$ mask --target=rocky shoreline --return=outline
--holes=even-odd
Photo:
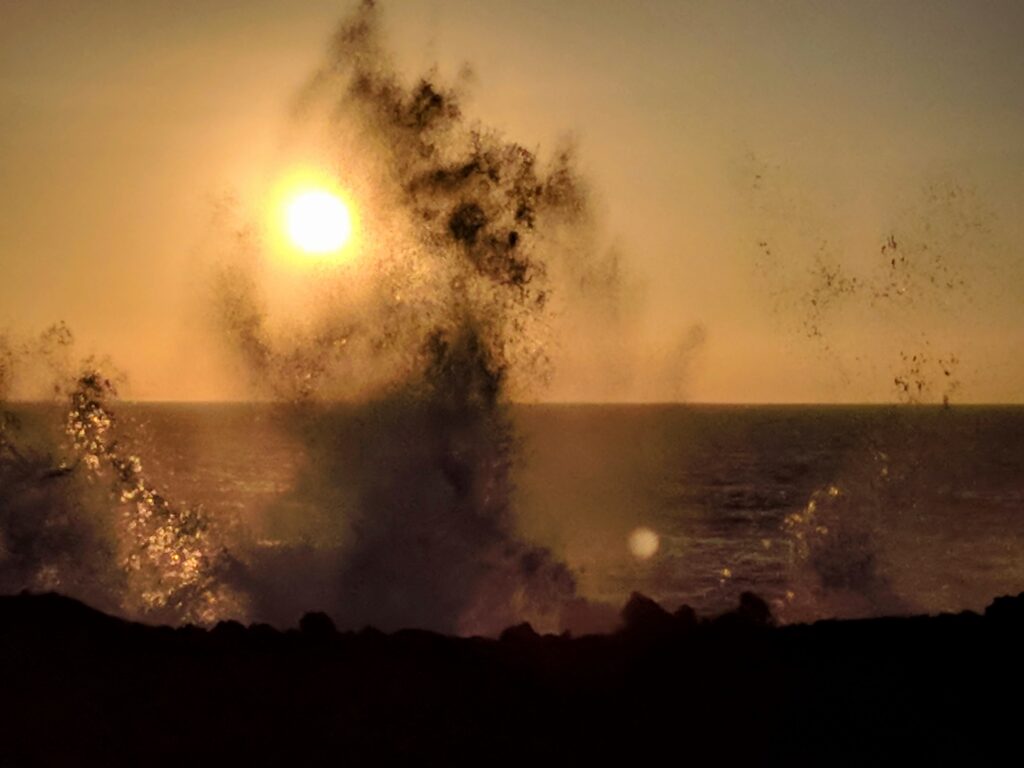
[[[497,639],[451,637],[418,630],[337,632],[326,614],[307,614],[292,631],[226,621],[211,629],[150,627],[118,619],[58,594],[0,596],[0,765],[335,764],[574,764],[673,758],[673,762],[851,764],[905,762],[985,765],[1018,746],[1024,676],[1024,593],[995,600],[984,613],[824,622],[776,627],[764,602],[748,593],[735,611],[704,620],[685,607],[672,614],[639,594],[624,607],[622,628],[615,633],[580,637],[539,635],[526,624],[508,629]]]

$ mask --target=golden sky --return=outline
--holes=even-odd
[[[540,398],[563,400],[677,400],[732,402],[887,401],[899,397],[893,380],[908,373],[906,355],[924,355],[932,400],[949,386],[941,367],[954,358],[955,401],[1024,402],[1024,5],[1012,2],[673,2],[427,0],[384,3],[385,24],[397,67],[411,76],[432,66],[453,81],[467,63],[473,72],[469,116],[542,153],[573,136],[600,215],[600,239],[621,253],[628,281],[615,331],[576,328],[555,353],[556,377]],[[26,335],[65,319],[85,352],[108,354],[128,373],[127,396],[150,399],[221,399],[246,395],[211,338],[203,302],[203,266],[223,207],[249,205],[286,173],[293,97],[319,63],[327,37],[353,2],[235,0],[0,0],[0,328]],[[912,267],[889,273],[890,236]]]

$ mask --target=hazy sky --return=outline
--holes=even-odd
[[[630,282],[625,327],[628,375],[603,380],[599,365],[560,376],[545,396],[558,399],[745,401],[875,401],[896,399],[895,377],[914,374],[900,353],[928,359],[918,372],[937,399],[955,378],[958,401],[1024,402],[1024,44],[1024,5],[1016,2],[665,2],[428,0],[383,4],[395,61],[411,75],[436,63],[445,77],[469,63],[475,76],[470,116],[543,153],[573,135],[601,214],[602,238],[622,251]],[[0,327],[27,334],[66,319],[85,350],[108,354],[129,374],[131,397],[168,399],[242,397],[210,339],[202,301],[202,260],[220,202],[250,199],[280,175],[291,97],[317,66],[329,33],[353,3],[321,0],[0,0]],[[881,248],[891,234],[911,261],[894,282]],[[837,270],[864,288],[844,293],[826,278]],[[562,343],[600,353],[605,347],[584,335]],[[900,297],[880,297],[886,285]]]

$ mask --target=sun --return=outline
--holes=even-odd
[[[324,189],[307,189],[296,194],[288,199],[285,206],[285,225],[288,237],[295,246],[304,252],[313,255],[324,255],[336,253],[348,243],[352,235],[352,218],[347,205],[340,197]]]

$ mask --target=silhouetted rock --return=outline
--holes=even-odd
[[[745,621],[756,626],[769,626],[774,625],[774,618],[766,601],[753,592],[746,591],[741,594],[737,613]]]
[[[365,626],[356,634],[360,639],[375,640],[385,637],[385,634],[380,630],[372,626]]]
[[[672,614],[676,624],[681,630],[686,630],[694,628],[698,625],[699,620],[695,610],[690,606],[684,603]]]
[[[625,631],[633,633],[652,634],[663,634],[672,632],[676,625],[671,615],[657,602],[635,591],[621,612]]]
[[[220,621],[212,630],[210,634],[221,642],[234,643],[240,643],[245,641],[248,636],[248,632],[244,625],[237,621],[233,620]]]
[[[499,640],[504,643],[524,643],[536,641],[540,639],[540,635],[535,631],[530,623],[526,622],[505,629],[500,635]]]
[[[0,596],[0,628],[14,628],[27,622],[54,632],[77,631],[87,629],[98,631],[111,629],[126,622],[103,613],[75,599],[54,592],[35,594],[25,591],[16,596]]]
[[[272,625],[264,623],[256,623],[250,625],[248,630],[251,635],[261,638],[269,639],[279,637],[280,633]]]
[[[1020,593],[1016,597],[1008,596],[997,597],[985,610],[985,617],[1003,623],[1011,623],[1024,626],[1024,593]]]
[[[326,638],[331,637],[337,634],[337,630],[334,622],[325,612],[308,612],[300,619],[299,628],[303,635],[314,638]]]
[[[244,636],[247,632],[246,627],[236,620],[224,620],[217,623],[212,630],[213,635],[237,636],[238,637]]]

